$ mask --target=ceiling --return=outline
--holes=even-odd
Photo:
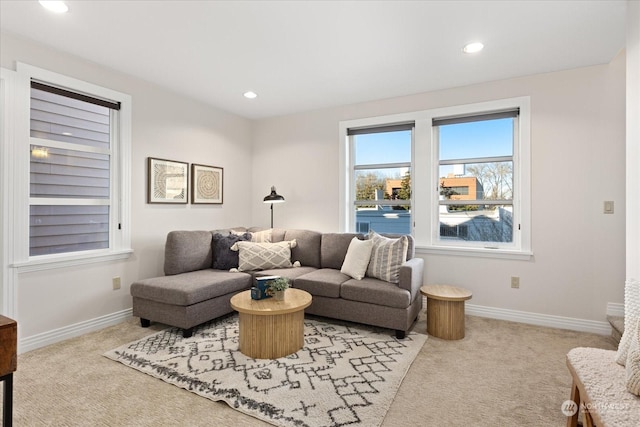
[[[256,119],[515,77],[607,63],[624,47],[626,1],[275,1],[67,1],[70,11],[60,16],[47,11],[34,0],[0,1],[0,27],[3,31],[42,43],[113,69],[157,84],[219,108],[252,119]],[[478,54],[463,54],[461,48],[470,41],[482,41],[486,48]],[[241,95],[250,90],[258,94],[257,99],[249,100]]]

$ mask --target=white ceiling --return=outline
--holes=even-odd
[[[194,1],[67,1],[71,11],[63,15],[56,15],[43,9],[36,0],[0,1],[0,28],[4,31],[43,43],[122,72],[152,82],[242,116],[255,119],[333,106],[393,97],[514,77],[607,63],[624,47],[626,1],[598,1]],[[486,45],[480,54],[467,55],[460,52],[464,43],[478,40]],[[249,101],[241,95],[248,90],[258,92],[258,98]]]

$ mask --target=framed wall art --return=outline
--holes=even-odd
[[[186,204],[188,200],[188,163],[173,161],[148,157],[148,186],[147,203],[154,203]]]
[[[223,204],[223,168],[219,167],[193,164],[191,166],[192,187],[191,185],[192,193],[191,202],[194,204]]]

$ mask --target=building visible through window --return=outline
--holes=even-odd
[[[482,242],[513,242],[513,197],[514,181],[513,166],[514,138],[517,133],[518,110],[490,114],[434,120],[439,150],[439,191],[440,199],[438,213],[440,228],[439,238],[444,240],[457,239]]]
[[[411,234],[411,178],[412,124],[390,126],[362,129],[349,129],[349,135],[354,154],[353,177],[355,228],[359,233],[373,230],[377,232]]]

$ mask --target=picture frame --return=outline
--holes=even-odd
[[[196,164],[191,164],[191,178],[192,182],[191,189],[191,204],[223,204],[223,168],[221,167]]]
[[[148,157],[148,180],[147,203],[184,204],[188,203],[188,163],[163,159]]]

